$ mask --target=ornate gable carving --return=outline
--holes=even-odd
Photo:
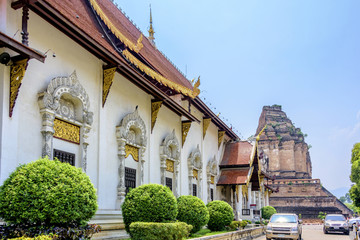
[[[137,109],[132,113],[128,114],[121,120],[120,124],[117,128],[117,132],[116,133],[118,138],[122,138],[127,140],[130,144],[131,143],[142,146],[146,146],[147,141],[146,136],[146,127],[144,122],[141,117],[140,117]]]
[[[165,155],[173,159],[180,159],[180,146],[178,141],[175,135],[175,130],[173,130],[171,134],[167,135],[166,137],[161,144],[160,153]]]

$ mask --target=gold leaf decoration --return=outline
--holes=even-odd
[[[123,50],[123,54],[126,58],[128,60],[133,64],[140,70],[145,73],[149,76],[166,86],[184,95],[189,97],[194,98],[200,94],[200,90],[198,88],[200,84],[200,80],[197,81],[194,86],[194,90],[192,90],[188,88],[174,82],[168,79],[167,79],[144,64],[133,55],[127,50]]]
[[[134,160],[137,162],[139,161],[139,148],[136,147],[128,144],[126,144],[125,147],[125,154],[126,152],[125,158],[126,158],[131,154]]]
[[[108,95],[115,75],[116,67],[112,68],[106,69],[103,70],[103,94],[102,105],[104,108],[104,105],[106,101]]]
[[[166,163],[166,171],[174,173],[174,161],[168,160],[167,158]]]
[[[206,133],[209,126],[211,122],[211,118],[203,118],[203,138],[205,138]]]
[[[155,125],[155,124],[157,117],[159,111],[162,104],[162,101],[155,101],[150,104],[152,104],[151,113],[151,132],[152,132]]]
[[[118,39],[127,47],[133,51],[137,53],[142,49],[143,45],[142,43],[143,35],[141,34],[137,41],[136,45],[123,35],[120,31],[110,20],[105,14],[101,8],[96,1],[97,0],[90,0],[90,3],[93,8],[105,24]]]
[[[224,137],[225,131],[218,131],[218,146],[219,148],[222,142]]]
[[[211,184],[214,184],[215,182],[215,177],[213,176],[211,176]]]
[[[197,181],[198,179],[198,170],[194,169],[193,170],[193,179],[194,177]]]
[[[182,146],[184,145],[186,138],[191,126],[191,121],[183,121],[182,124]]]
[[[78,126],[56,118],[54,120],[54,137],[60,139],[74,143],[79,144],[80,144],[80,127]]]
[[[23,59],[16,62],[11,66],[10,71],[10,89],[9,116],[12,117],[12,115],[16,100],[19,92],[23,77],[24,77],[28,63],[28,59]]]

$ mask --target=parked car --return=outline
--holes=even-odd
[[[349,235],[349,224],[345,217],[341,214],[329,214],[325,216],[323,228],[324,234],[326,234],[329,232],[342,232],[347,235]]]
[[[298,217],[296,214],[277,213],[277,214],[272,215],[266,229],[266,240],[277,239],[288,239],[301,240],[302,230],[302,222]]]

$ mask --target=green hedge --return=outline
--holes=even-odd
[[[177,220],[183,222],[184,222],[193,226],[192,233],[198,232],[201,228],[207,224],[209,220],[209,213],[203,201],[199,198],[195,196],[187,195],[186,196],[182,196],[177,199],[178,205],[178,211]]]
[[[183,222],[169,223],[142,222],[134,222],[130,224],[130,234],[132,240],[181,240],[184,238],[188,237],[191,230],[192,226],[187,224]]]
[[[38,236],[33,238],[27,237],[12,238],[8,240],[48,240],[57,239],[57,237],[55,236],[41,235],[43,236]]]
[[[223,201],[218,200],[208,203],[207,206],[210,217],[208,224],[208,228],[213,231],[220,231],[225,229],[225,226],[229,226],[233,220],[234,219],[234,215],[232,207],[227,203]]]
[[[270,219],[271,216],[276,213],[276,209],[274,207],[270,206],[264,206],[266,207],[262,207],[261,210],[262,218],[266,219]]]
[[[0,217],[4,219],[7,223],[37,225],[49,225],[84,224],[94,215],[97,209],[97,200],[96,191],[88,176],[80,169],[56,160],[51,160],[44,158],[19,167],[13,172],[0,188]]]
[[[178,211],[176,199],[171,191],[168,187],[162,185],[156,184],[146,184],[131,190],[127,195],[125,199],[124,203],[122,207],[123,218],[126,230],[129,234],[129,227],[132,222],[168,222],[175,221]]]

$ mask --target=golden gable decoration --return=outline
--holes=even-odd
[[[214,184],[215,182],[215,177],[213,176],[211,176],[211,184]]]
[[[103,92],[102,105],[104,108],[105,103],[109,93],[115,75],[116,67],[112,67],[114,68],[104,69],[103,72]]]
[[[9,112],[9,117],[12,117],[13,109],[15,105],[16,100],[21,86],[22,80],[25,74],[29,59],[23,59],[16,62],[12,65],[11,64],[10,73],[10,93]]]
[[[156,122],[157,116],[162,104],[162,101],[153,101],[151,104],[151,134],[152,132]]]
[[[205,138],[206,133],[209,126],[211,122],[211,118],[203,118],[203,138]]]
[[[142,49],[143,45],[142,43],[143,35],[141,34],[135,45],[133,42],[132,42],[122,34],[110,20],[105,14],[100,7],[96,1],[97,0],[89,0],[91,5],[101,19],[105,24],[111,31],[121,42],[125,44],[125,46],[134,51],[137,53]]]
[[[62,120],[55,118],[54,121],[54,137],[63,140],[68,141],[73,143],[80,144],[80,127],[78,126]]]
[[[137,162],[139,161],[139,148],[128,144],[126,144],[125,147],[125,154],[126,152],[125,158],[126,158],[130,155],[132,155],[133,159]]]
[[[137,67],[137,68],[162,84],[186,96],[188,96],[194,99],[196,97],[200,94],[200,88],[199,90],[200,82],[200,78],[199,76],[198,81],[194,84],[194,86],[193,90],[192,90],[163,77],[162,75],[156,72],[144,64],[133,55],[127,50],[125,50],[122,52],[126,59],[128,60]]]
[[[198,179],[198,170],[194,169],[193,170],[193,179],[194,177],[197,181]]]
[[[168,158],[166,161],[166,171],[173,173],[174,173],[174,161],[169,160]]]
[[[220,146],[223,140],[225,133],[225,131],[218,131],[218,148],[220,148]]]
[[[183,121],[182,124],[182,146],[184,145],[186,138],[191,126],[191,121]]]

